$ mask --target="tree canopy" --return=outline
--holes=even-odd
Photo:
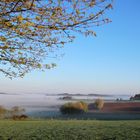
[[[80,33],[86,35],[86,36],[91,35],[96,36],[96,34],[92,27],[97,26],[111,22],[105,15],[105,10],[112,8],[112,0],[1,0],[0,3],[0,72],[11,78],[14,77],[23,77],[25,74],[33,69],[42,69],[46,68],[49,69],[55,67],[56,65],[55,63],[45,64],[44,60],[53,52],[62,47],[67,43],[71,42],[76,38],[76,33]]]

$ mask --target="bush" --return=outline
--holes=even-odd
[[[82,104],[84,112],[87,112],[88,110],[88,104],[82,101],[79,102]]]
[[[24,120],[28,118],[28,116],[23,114],[21,115],[13,115],[12,118],[14,120]]]
[[[0,118],[5,118],[6,112],[7,114],[7,109],[2,106],[0,106]]]
[[[82,102],[76,102],[74,103],[71,102],[67,103],[61,106],[60,110],[62,114],[74,114],[83,113],[87,111],[88,109],[88,105],[86,103]]]
[[[95,101],[95,105],[97,109],[101,110],[103,108],[104,104],[104,100],[102,99],[96,99]]]
[[[25,111],[25,109],[18,106],[13,106],[15,107],[12,107],[10,111],[13,117],[14,116],[18,116],[24,113]]]
[[[10,118],[15,119],[19,119],[20,120],[28,118],[29,117],[23,114],[25,111],[25,109],[18,106],[15,106],[10,109],[8,109],[0,105],[0,119],[9,119]]]

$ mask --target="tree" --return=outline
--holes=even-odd
[[[4,118],[6,114],[7,110],[7,109],[2,106],[0,106],[0,118]]]
[[[45,64],[46,60],[45,61],[46,57],[53,57],[57,55],[56,50],[64,46],[65,42],[66,43],[72,42],[76,36],[75,32],[81,33],[87,36],[92,35],[96,36],[96,34],[93,30],[93,26],[98,26],[111,21],[104,17],[106,10],[112,8],[111,4],[113,0],[1,0],[0,3],[0,72],[11,78],[14,77],[24,77],[25,73],[29,72],[33,69],[41,69],[41,70],[45,68],[49,69],[55,67],[56,65],[55,63]]]
[[[88,105],[84,102],[80,102],[82,101],[78,102],[70,102],[66,103],[60,107],[60,112],[63,114],[75,114],[84,113],[88,111]]]
[[[96,99],[95,101],[95,105],[97,109],[101,110],[103,108],[104,104],[104,100],[99,98],[100,99]]]
[[[12,116],[18,116],[24,113],[25,111],[25,109],[18,106],[13,106],[15,107],[12,107],[10,111]]]

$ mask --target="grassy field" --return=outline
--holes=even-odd
[[[0,140],[140,140],[140,121],[92,121],[88,120],[84,121],[83,119],[82,121],[74,120],[65,121],[59,120],[40,120],[34,121],[36,120],[28,121],[18,121],[2,120],[4,121],[0,121]]]

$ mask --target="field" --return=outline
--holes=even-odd
[[[0,140],[140,140],[140,121],[97,121],[85,120],[87,121],[81,120],[71,120],[67,121],[57,120],[38,120],[22,121],[18,121],[2,120],[4,121],[0,121]]]
[[[123,101],[119,102],[106,102],[104,105],[103,110],[102,108],[101,112],[105,112],[112,113],[112,112],[115,113],[113,112],[119,113],[117,112],[124,113],[132,113],[130,114],[135,113],[140,113],[140,102],[138,101],[136,102],[132,101],[134,102],[130,101]],[[94,112],[95,111],[94,104],[92,103],[90,104],[89,105],[89,110]]]
[[[140,102],[138,101],[133,102],[131,101],[118,101],[116,102],[105,102],[105,103],[102,109],[100,110],[97,109],[94,103],[89,103],[88,108],[88,112],[87,112],[83,114],[63,115],[58,111],[53,110],[47,111],[40,111],[32,112],[29,114],[27,114],[31,117],[42,118],[46,118],[51,119],[49,118],[58,119],[79,119],[79,120],[83,119],[100,120],[140,120]],[[60,107],[59,105],[58,109]]]

